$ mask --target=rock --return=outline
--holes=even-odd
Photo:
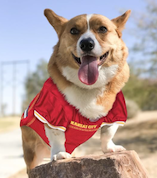
[[[144,168],[141,163],[139,158],[136,152],[134,151],[122,151],[124,152],[108,153],[103,155],[97,156],[88,156],[77,158],[75,158],[50,162],[50,163],[39,166],[29,172],[29,178],[148,178],[148,177]]]

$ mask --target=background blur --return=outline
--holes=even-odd
[[[130,149],[135,149],[140,155],[140,151],[145,148],[138,146],[144,144],[148,154],[154,157],[157,151],[157,125],[156,121],[157,117],[157,35],[157,0],[127,0],[129,1],[122,0],[119,2],[115,0],[108,1],[104,0],[90,1],[92,0],[66,1],[57,0],[59,1],[48,0],[44,1],[30,0],[25,1],[15,0],[14,1],[8,0],[4,1],[0,0],[0,129],[0,133],[3,132],[8,131],[7,126],[13,124],[13,120],[8,120],[8,124],[4,124],[4,121],[13,116],[20,116],[23,111],[34,97],[40,90],[44,82],[48,78],[47,69],[47,63],[53,51],[53,47],[57,42],[57,35],[43,14],[44,8],[49,8],[53,10],[58,14],[68,19],[80,14],[89,14],[94,13],[104,15],[110,19],[114,18],[122,14],[128,9],[132,10],[131,16],[128,21],[122,37],[129,49],[129,54],[128,61],[131,71],[130,79],[123,90],[126,100],[128,111],[128,117],[134,119],[128,119],[130,123],[134,121],[134,128],[137,127],[135,139],[139,133],[138,131],[144,129],[142,133],[143,143],[141,139],[132,140],[135,144],[131,146],[123,140],[120,140]],[[128,125],[130,134],[135,133],[134,129]],[[152,177],[155,173],[149,170]],[[19,118],[18,122],[14,125],[18,126]],[[125,128],[125,133],[128,131]],[[141,157],[146,154],[145,152]],[[151,131],[146,134],[149,130]],[[139,147],[134,147],[135,145]]]

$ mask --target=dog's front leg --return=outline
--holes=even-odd
[[[119,126],[116,124],[109,126],[103,126],[101,129],[101,144],[102,150],[104,153],[109,152],[113,152],[125,150],[125,148],[123,146],[119,145],[115,145],[112,140]]]
[[[65,145],[64,147],[65,139],[65,133],[62,131],[54,129],[52,129],[45,125],[45,129],[47,137],[48,137],[50,146],[51,146],[51,160],[55,160],[55,161],[57,160],[70,158],[71,156],[71,154],[67,153],[65,150]]]

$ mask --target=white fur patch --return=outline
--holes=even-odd
[[[89,22],[91,18],[93,15],[94,14],[88,14],[87,17],[87,21],[88,29],[89,31],[90,27]]]
[[[102,49],[98,41],[95,36],[90,30],[90,26],[89,22],[90,18],[94,15],[91,14],[89,15],[87,15],[87,25],[88,27],[86,32],[80,36],[80,37],[77,43],[77,51],[78,57],[82,57],[84,53],[85,52],[81,50],[83,49],[81,49],[79,43],[80,45],[81,40],[85,39],[90,38],[94,41],[95,45],[95,46],[91,52],[92,52],[93,56],[98,57],[100,57],[102,54]]]
[[[101,106],[96,104],[96,99],[98,95],[102,95],[100,94],[102,93],[100,89],[91,89],[93,90],[83,89],[78,87],[74,85],[70,87],[69,87],[64,90],[64,93],[68,102],[72,105],[79,109],[80,113],[84,116],[91,120],[91,121],[95,121],[99,118],[106,115],[105,111],[104,113],[104,108]]]
[[[64,67],[62,68],[62,72],[63,76],[64,76],[70,81],[76,85],[82,88],[88,89],[99,88],[103,87],[116,75],[118,67],[118,65],[113,65],[109,67],[100,67],[99,70],[99,76],[97,81],[92,85],[88,85],[84,84],[79,80],[78,75],[78,69],[76,69],[69,67],[70,66]]]
[[[82,115],[88,118],[93,121],[94,121],[103,116],[106,116],[105,109],[104,107],[97,104],[97,98],[102,94],[105,89],[106,84],[116,75],[118,67],[118,65],[113,65],[109,67],[105,67],[101,66],[98,68],[99,72],[99,76],[97,81],[92,85],[88,85],[84,84],[79,80],[78,75],[78,69],[75,69],[68,66],[62,68],[62,73],[67,79],[67,80],[71,81],[74,85],[65,89],[63,92],[68,102],[79,110]],[[100,57],[102,54],[102,48],[95,36],[90,29],[90,25],[89,21],[93,15],[91,14],[87,16],[87,30],[85,33],[81,35],[77,43],[77,49],[78,57],[80,57],[80,60],[83,55],[84,55],[84,51],[80,48],[80,44],[81,40],[85,39],[90,38],[94,41],[95,45],[90,54],[96,57]]]
[[[55,155],[59,153],[60,152],[65,152],[65,146],[64,148],[65,138],[65,133],[62,131],[50,128],[49,129],[46,125],[45,128],[46,136],[48,137],[50,146],[51,146],[51,160],[53,160],[54,156]]]
[[[78,70],[73,68],[69,67],[62,68],[63,73],[62,73],[67,79],[68,80],[75,84],[75,85],[72,86],[65,89],[63,92],[67,100],[70,104],[74,106],[78,109],[82,115],[88,118],[93,121],[103,116],[107,116],[105,115],[108,114],[103,111],[106,109],[96,103],[97,98],[102,94],[105,89],[105,85],[115,76],[118,68],[118,65],[112,65],[114,66],[106,67],[102,67],[99,71],[99,75],[98,79],[96,83],[92,85],[86,85],[81,82],[78,77]]]
[[[79,43],[80,45],[81,40],[89,38],[89,37],[94,41],[95,45],[95,46],[91,52],[92,52],[93,56],[98,57],[100,57],[102,55],[102,51],[101,47],[94,34],[89,30],[87,30],[87,32],[82,35],[79,39],[77,43],[77,53],[79,57],[83,56],[84,52],[83,50],[82,52],[82,48],[81,50]]]

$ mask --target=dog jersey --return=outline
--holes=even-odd
[[[57,87],[53,82],[50,77],[44,84],[42,89],[40,93],[34,98],[28,107],[23,114],[21,119],[20,126],[26,125],[26,126],[30,127],[38,133],[41,138],[49,145],[49,141],[46,135],[45,131],[44,124],[46,124],[51,128],[60,130],[65,132],[65,142],[64,144],[66,152],[71,154],[75,148],[89,139],[98,129],[100,127],[107,125],[117,124],[122,125],[126,122],[127,116],[127,112],[125,102],[123,95],[121,91],[117,94],[116,99],[114,103],[112,108],[106,116],[101,118],[94,122],[90,121],[90,118],[87,118],[81,115],[78,109],[68,103],[65,98],[63,94],[59,91]]]

